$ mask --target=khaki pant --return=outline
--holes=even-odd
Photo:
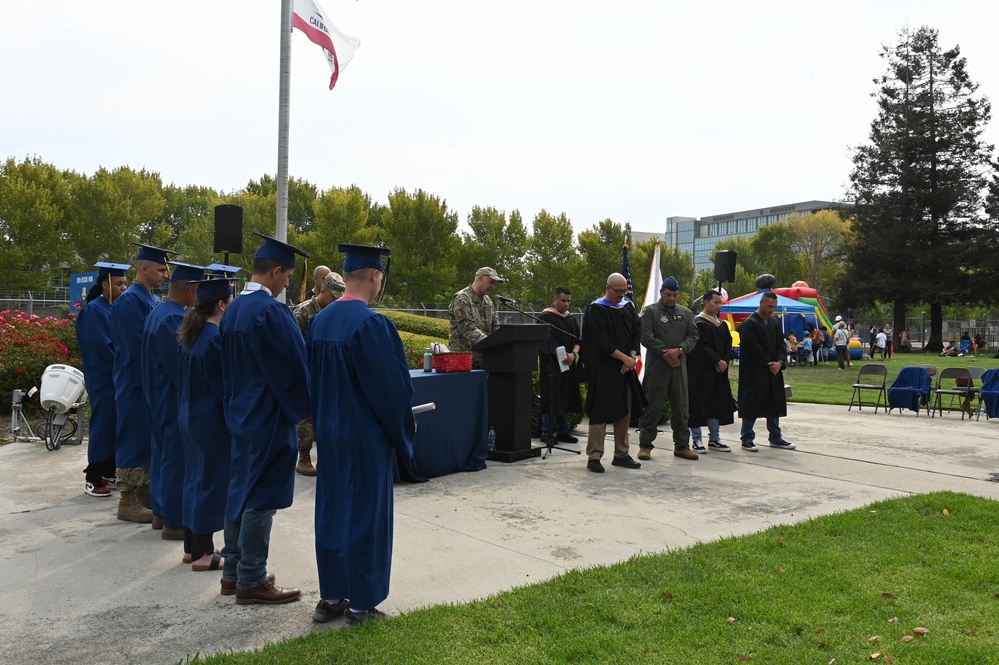
[[[627,393],[628,414],[613,422],[614,440],[614,457],[622,457],[630,454],[629,431],[631,416],[631,392],[629,387]],[[591,423],[588,428],[587,446],[586,450],[588,459],[594,459],[598,460],[604,455],[604,444],[606,433],[607,423],[595,424]]]

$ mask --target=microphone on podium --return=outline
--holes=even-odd
[[[503,303],[509,305],[516,305],[517,301],[513,299],[503,296],[497,296],[497,299]]]

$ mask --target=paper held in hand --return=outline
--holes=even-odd
[[[564,346],[559,346],[555,349],[555,353],[558,360],[559,367],[561,372],[567,372],[570,366],[564,363],[567,357],[567,353]]]

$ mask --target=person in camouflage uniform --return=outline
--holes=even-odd
[[[493,332],[499,325],[499,319],[494,306],[489,296],[497,284],[505,281],[492,267],[483,267],[476,271],[474,280],[471,284],[454,295],[449,308],[450,325],[449,346],[451,352],[458,353],[472,352],[472,346]],[[481,368],[481,353],[473,353],[473,368]]]
[[[304,338],[307,332],[309,323],[313,317],[327,305],[342,296],[345,290],[345,284],[343,279],[337,272],[328,272],[323,279],[318,294],[296,306],[293,311],[293,315],[301,330]],[[314,430],[311,418],[299,422],[297,430],[299,446],[299,461],[297,465],[297,472],[302,475],[309,476],[315,476],[317,472],[311,461],[311,452],[314,442]]]

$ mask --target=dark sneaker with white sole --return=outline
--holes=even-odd
[[[708,445],[708,449],[712,451],[723,452],[731,452],[731,448],[725,444],[717,441],[709,441]]]
[[[795,450],[796,446],[793,444],[785,440],[782,440],[778,442],[770,442],[770,447],[788,450]]]
[[[698,442],[693,442],[691,448],[695,453],[700,454],[705,454],[709,451],[703,446],[703,442],[697,441]]]
[[[348,607],[348,600],[342,599],[337,602],[332,604],[324,600],[320,600],[316,607],[313,617],[313,621],[317,623],[326,623],[344,614]]]
[[[742,442],[741,446],[742,450],[749,452],[758,452],[759,448],[752,442]]]

